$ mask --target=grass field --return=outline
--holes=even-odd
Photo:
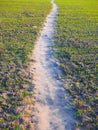
[[[29,55],[33,48],[34,43],[36,38],[45,18],[49,12],[51,8],[51,5],[50,0],[0,0],[0,114],[3,116],[0,116],[0,128],[3,129],[9,129],[13,128],[18,130],[19,128],[19,124],[21,117],[21,113],[18,113],[17,109],[21,104],[22,106],[22,101],[26,96],[31,95],[28,89],[24,88],[24,84],[26,85],[30,81],[30,77],[27,71],[26,71],[28,66],[29,60]]]
[[[76,107],[76,116],[80,121],[79,125],[85,126],[88,130],[97,130],[98,128],[98,1],[96,0],[55,0],[58,5],[59,9],[59,13],[58,13],[56,29],[55,36],[55,43],[56,41],[55,49],[56,47],[55,57],[59,59],[60,64],[65,72],[65,76],[62,78],[65,78],[69,83],[70,84],[65,87],[69,92],[73,100],[73,103]]]

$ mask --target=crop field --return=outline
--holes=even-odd
[[[29,55],[32,50],[33,49],[36,38],[40,29],[41,28],[46,16],[50,12],[51,6],[50,0],[0,0],[0,116],[0,128],[5,130],[10,129],[19,129],[19,125],[23,122],[21,113],[18,112],[17,109],[20,106],[22,106],[22,103],[23,99],[31,95],[29,87],[24,87],[27,85],[26,84],[30,83],[30,78],[31,78],[27,71],[29,60]],[[24,104],[23,105],[27,103],[23,103]]]
[[[28,117],[31,119],[32,113],[29,109],[28,105],[34,104],[33,97],[33,88],[32,79],[33,75],[31,74],[29,68],[29,64],[34,60],[30,58],[30,54],[33,50],[35,41],[46,17],[49,13],[52,7],[51,0],[0,0],[0,129],[4,130],[8,130],[12,129],[16,130],[25,129],[29,130],[32,122],[29,122]],[[76,112],[75,117],[79,122],[75,125],[79,126],[86,127],[87,130],[98,130],[98,0],[55,0],[58,6],[58,10],[57,23],[55,29],[55,44],[54,48],[55,51],[54,56],[57,58],[60,65],[64,72],[61,78],[65,79],[65,88],[68,92]],[[24,117],[28,121],[26,122],[24,121]]]
[[[69,84],[66,87],[66,81],[65,83],[65,87],[68,91],[70,94],[72,98],[73,104],[75,106],[76,114],[76,118],[80,120],[79,124],[76,125],[79,125],[84,126],[89,130],[97,130],[98,128],[98,1],[96,0],[55,0],[59,8],[59,12],[57,17],[57,21],[55,35],[55,40],[56,44],[55,47],[56,49],[55,56],[59,61],[61,66],[65,72],[65,76],[64,74],[63,76]]]

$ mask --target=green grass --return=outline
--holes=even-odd
[[[69,86],[66,87],[72,97],[73,101],[73,103],[76,107],[76,116],[80,121],[80,125],[84,126],[89,130],[97,130],[98,128],[98,1],[96,0],[55,0],[58,5],[59,9],[59,12],[57,18],[57,22],[55,36],[55,40],[56,44],[55,46],[56,50],[55,55],[56,57],[59,61],[62,67],[65,72],[64,78],[69,82]]]
[[[0,112],[2,115],[2,117],[0,117],[0,127],[3,129],[8,129],[12,126],[14,129],[14,122],[11,126],[12,121],[8,119],[11,115],[16,118],[15,112],[13,112],[17,110],[17,105],[18,107],[20,103],[21,105],[22,100],[25,95],[22,98],[20,93],[25,93],[27,92],[24,92],[28,90],[24,89],[24,84],[28,84],[30,81],[30,76],[28,73],[27,69],[29,61],[29,55],[32,50],[39,31],[45,19],[51,8],[51,5],[50,0],[0,0],[0,95],[1,93],[0,100]]]

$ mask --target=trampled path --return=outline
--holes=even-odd
[[[56,23],[56,18],[58,11],[57,5],[52,0],[53,8],[51,12],[47,17],[43,27],[40,33],[40,35],[36,43],[32,56],[35,62],[31,66],[31,70],[33,71],[34,75],[34,82],[33,80],[35,87],[35,109],[34,114],[33,121],[35,125],[35,129],[38,130],[74,130],[74,125],[75,121],[73,117],[73,111],[70,105],[69,104],[69,99],[66,95],[62,80],[61,81],[58,77],[58,74],[62,72],[61,71],[57,66],[54,59],[53,58],[53,53],[51,48],[53,44],[53,39],[55,23]]]

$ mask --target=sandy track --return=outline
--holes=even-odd
[[[36,42],[36,44],[34,50],[32,54],[32,57],[35,62],[31,66],[31,71],[33,72],[34,76],[34,82],[33,80],[35,87],[35,110],[34,112],[35,116],[33,117],[33,121],[35,125],[36,130],[74,130],[74,125],[75,121],[73,117],[73,111],[70,105],[69,104],[69,98],[65,95],[66,93],[63,84],[62,80],[59,79],[57,75],[61,73],[61,71],[57,66],[54,59],[53,58],[53,52],[51,48],[53,44],[54,27],[55,27],[57,12],[58,14],[58,8],[56,4],[52,0],[53,8],[51,12],[47,17],[43,27],[40,33],[40,35]]]

